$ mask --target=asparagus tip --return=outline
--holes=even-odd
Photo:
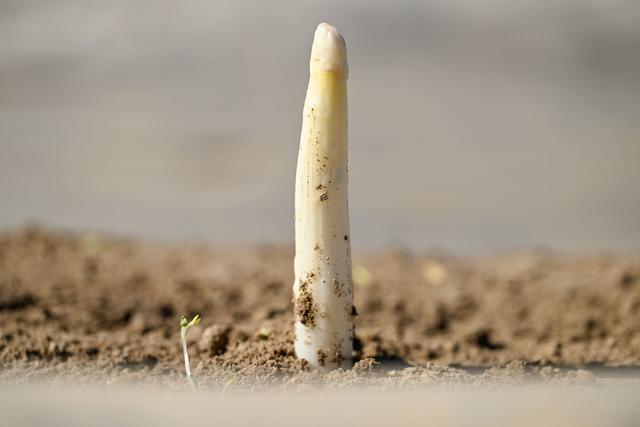
[[[326,23],[321,23],[317,28],[314,37],[312,48],[310,65],[311,69],[315,69],[327,71],[343,71],[348,72],[348,68],[346,50],[346,45],[344,39],[336,28]]]

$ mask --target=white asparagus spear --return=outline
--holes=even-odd
[[[348,69],[344,39],[334,27],[322,22],[315,32],[310,61],[310,78],[305,100],[296,178],[295,201],[295,239],[296,249],[294,267],[295,350],[298,358],[306,360],[311,366],[324,370],[347,366],[352,356],[353,336],[352,274],[347,195],[348,191],[347,147],[347,85]]]

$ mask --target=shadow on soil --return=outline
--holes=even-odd
[[[407,362],[402,358],[398,356],[377,356],[373,358],[376,362],[380,364],[380,368],[385,371],[395,370],[399,370],[414,366]]]

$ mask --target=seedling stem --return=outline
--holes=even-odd
[[[201,320],[199,314],[196,314],[191,321],[188,321],[187,317],[183,315],[180,320],[181,331],[180,331],[182,347],[184,358],[185,369],[187,378],[194,392],[197,389],[196,384],[192,376],[188,351],[187,346],[186,334],[188,329],[199,324]]]

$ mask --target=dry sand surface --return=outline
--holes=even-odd
[[[355,256],[356,361],[354,368],[320,375],[295,360],[292,342],[292,248],[265,245],[239,248],[216,248],[197,244],[163,245],[108,238],[94,234],[71,234],[32,227],[0,236],[0,381],[6,385],[20,383],[77,383],[115,387],[130,385],[178,390],[187,389],[180,352],[178,320],[181,314],[201,313],[202,325],[189,331],[193,370],[201,390],[343,389],[358,386],[397,389],[465,385],[638,383],[640,374],[640,254],[559,254],[543,252],[467,257],[432,254],[415,255],[396,250]]]

